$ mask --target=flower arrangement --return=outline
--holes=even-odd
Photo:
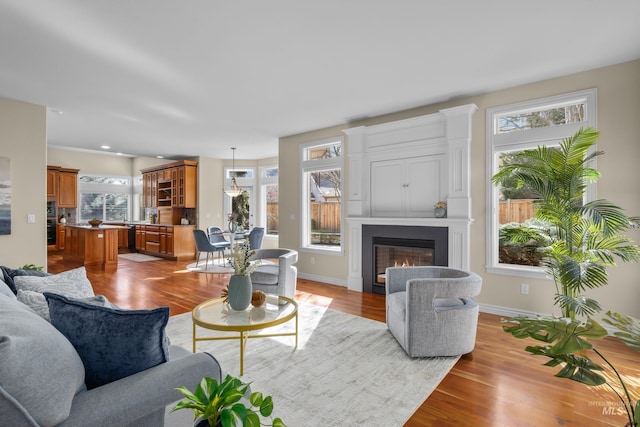
[[[438,201],[435,205],[436,208],[446,208],[447,205],[446,202],[442,201]]]
[[[228,258],[228,261],[233,268],[235,275],[246,276],[250,275],[255,270],[259,264],[259,262],[251,262],[250,259],[256,252],[255,250],[251,250],[248,242],[244,245],[235,245],[232,250],[231,257]]]

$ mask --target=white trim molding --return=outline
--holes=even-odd
[[[348,138],[348,173],[347,216],[349,243],[349,264],[348,289],[363,292],[362,261],[362,225],[407,225],[431,227],[448,227],[448,264],[457,268],[470,269],[470,226],[473,221],[471,217],[470,162],[471,129],[472,117],[478,108],[474,103],[453,108],[444,109],[437,113],[378,125],[351,128],[344,131]],[[380,212],[372,201],[381,197],[373,186],[372,172],[381,162],[399,160],[394,170],[401,170],[403,166],[402,159],[413,159],[427,156],[438,171],[430,176],[434,178],[428,182],[413,182],[406,196],[406,208],[398,207],[396,214],[388,215],[391,210]],[[447,201],[447,218],[435,218],[432,206],[438,201]],[[409,187],[409,183],[402,183],[405,190]],[[392,189],[383,194],[391,195]],[[394,182],[399,180],[393,174]]]

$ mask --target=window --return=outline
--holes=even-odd
[[[262,215],[262,225],[264,223],[266,235],[277,236],[279,233],[279,208],[278,199],[279,195],[278,190],[278,173],[279,171],[277,166],[270,166],[268,167],[262,167],[260,174],[261,183],[262,207],[261,211]]]
[[[312,143],[302,147],[303,218],[302,247],[311,248],[320,250],[341,251],[343,246],[342,235],[342,196],[342,139],[331,139]]]
[[[543,145],[551,147],[558,145],[561,140],[572,135],[582,127],[596,127],[596,89],[487,109],[487,162],[488,180],[487,205],[491,207],[487,222],[487,248],[486,253],[487,271],[491,273],[518,275],[533,277],[544,277],[544,271],[539,267],[540,257],[527,246],[507,245],[500,241],[500,231],[515,224],[535,221],[534,201],[538,196],[528,188],[505,185],[499,188],[491,184],[491,177],[497,172],[500,165],[510,161],[514,153]],[[593,198],[595,189],[591,188],[587,191],[587,198]]]
[[[79,217],[79,222],[85,222],[93,218],[95,218],[105,221],[127,221],[131,218],[130,203],[133,185],[132,187],[132,177],[80,175],[78,179],[80,196]]]
[[[244,228],[251,228],[255,225],[254,220],[255,202],[254,204],[255,172],[254,168],[229,168],[225,167],[224,171],[225,183],[225,188],[231,187],[231,179],[235,177],[238,187],[243,191],[239,196],[232,198],[228,196],[224,196],[224,208],[227,217],[230,215],[236,215],[236,222]]]
[[[226,169],[226,179],[230,180],[235,177],[237,179],[254,179],[254,172],[253,168],[236,168],[234,169]]]

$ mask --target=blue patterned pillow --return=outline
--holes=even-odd
[[[85,379],[88,390],[131,375],[165,362],[169,360],[168,343],[165,330],[169,317],[169,307],[162,307],[151,310],[127,310],[98,306],[48,292],[44,294],[48,302],[51,322],[72,344],[80,356],[85,368]]]

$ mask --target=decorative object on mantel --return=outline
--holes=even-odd
[[[442,201],[438,201],[435,205],[434,213],[435,217],[439,218],[443,218],[446,217],[446,203]]]
[[[241,311],[247,309],[251,302],[252,298],[252,285],[250,275],[260,263],[250,261],[251,256],[255,254],[255,251],[251,250],[249,244],[243,246],[237,245],[232,248],[232,256],[227,259],[233,268],[235,273],[231,276],[228,287],[227,297],[230,307],[234,310]]]
[[[235,153],[236,147],[231,147],[231,148],[233,155],[233,160],[231,174],[232,178],[230,187],[224,189],[225,194],[233,198],[233,197],[237,197],[242,191],[238,186],[236,181],[235,174]]]
[[[96,218],[94,218],[88,221],[88,223],[93,227],[99,227],[102,222],[102,221]]]

